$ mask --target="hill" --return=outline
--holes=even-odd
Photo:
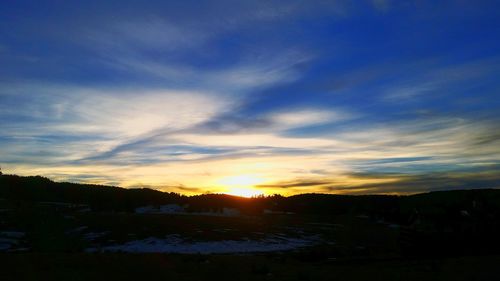
[[[175,204],[189,206],[189,211],[196,211],[219,210],[223,208],[234,208],[239,209],[246,214],[259,214],[266,210],[278,213],[289,213],[312,214],[329,216],[348,213],[353,214],[361,214],[393,220],[401,221],[413,215],[417,212],[419,216],[445,216],[476,213],[480,211],[491,216],[498,216],[500,212],[500,190],[488,189],[441,191],[406,196],[384,195],[359,195],[355,196],[328,194],[304,194],[287,197],[277,195],[246,198],[222,194],[207,194],[192,196],[187,196],[176,193],[163,192],[147,188],[129,189],[112,186],[58,182],[39,176],[0,175],[0,198],[11,200],[39,202],[57,202],[88,205],[93,211],[113,211],[132,212],[138,207],[150,205],[155,206],[169,204]]]

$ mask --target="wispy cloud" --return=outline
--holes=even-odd
[[[412,77],[403,78],[403,82],[386,90],[383,99],[387,101],[398,102],[418,101],[419,98],[433,98],[445,96],[473,88],[478,83],[477,79],[483,80],[488,77],[493,77],[499,70],[499,57],[491,57],[491,58],[459,64],[454,64],[443,66],[431,66],[431,69],[423,69],[418,73],[411,73]],[[456,87],[460,85],[458,89]]]
[[[289,194],[311,191],[353,193],[409,192],[460,187],[495,187],[495,168],[500,158],[498,79],[498,40],[494,37],[497,20],[496,10],[483,3],[447,4],[431,9],[426,3],[412,4],[389,1],[312,1],[213,1],[209,3],[154,1],[146,5],[128,2],[117,5],[91,0],[91,4],[59,3],[57,10],[49,2],[43,11],[16,7],[15,3],[0,11],[5,23],[0,26],[0,77],[0,161],[6,172],[47,175],[59,180],[75,180],[132,187],[145,186],[188,193],[224,192],[220,179],[244,174],[259,177],[262,190]]]
[[[299,178],[292,181],[285,181],[262,185],[258,187],[265,189],[270,189],[279,192],[287,192],[298,193],[307,190],[314,190],[317,192],[321,192],[341,194],[411,194],[425,192],[445,190],[475,189],[488,188],[500,188],[500,177],[498,174],[498,165],[490,165],[473,172],[433,172],[414,175],[410,175],[398,173],[393,174],[389,173],[367,173],[363,174],[359,173],[339,175],[332,177],[324,177],[320,180],[311,178]]]
[[[278,112],[271,115],[270,119],[279,126],[287,127],[291,128],[296,127],[303,127],[313,125],[317,125],[339,121],[343,121],[352,118],[354,114],[341,111],[328,110],[322,109],[298,109],[282,112]]]

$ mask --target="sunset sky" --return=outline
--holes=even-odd
[[[449,189],[500,187],[500,3],[496,1],[180,1],[20,1],[0,2],[0,164],[4,173],[46,176],[54,180],[149,188],[191,194],[218,192],[246,195],[279,193],[286,195],[310,192],[351,194],[410,193]]]

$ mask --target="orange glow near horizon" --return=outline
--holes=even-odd
[[[2,173],[7,174],[14,174],[22,176],[29,176],[40,175],[57,182],[68,182],[116,186],[127,188],[141,188],[146,187],[165,192],[175,192],[188,196],[212,193],[249,197],[278,194],[286,196],[308,193],[353,194],[396,194],[400,195],[420,193],[418,189],[414,188],[413,182],[418,177],[403,175],[358,175],[343,171],[341,166],[336,167],[337,173],[321,175],[309,174],[299,177],[289,171],[295,171],[299,165],[322,166],[322,159],[315,158],[294,157],[262,159],[258,158],[234,160],[219,160],[209,163],[189,162],[167,167],[163,165],[149,166],[137,166],[118,169],[108,165],[84,166],[51,166],[37,167],[29,165],[21,166],[2,165]],[[498,176],[494,171],[468,173],[466,172],[446,175],[447,179],[459,183],[476,177],[495,180]],[[88,175],[81,179],[80,175]]]
[[[225,194],[237,196],[249,198],[259,196],[264,194],[263,192],[257,189],[253,188],[230,188],[229,191],[223,193],[225,193]]]
[[[254,187],[265,180],[254,175],[238,175],[234,176],[225,177],[217,181],[217,184],[224,188],[224,192],[222,192],[226,194],[244,197],[251,197],[265,194],[260,190]]]

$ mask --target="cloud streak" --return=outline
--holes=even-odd
[[[259,178],[258,188],[270,193],[294,194],[303,192],[354,193],[411,193],[421,191],[460,188],[497,187],[495,175],[500,158],[499,118],[498,43],[494,27],[499,25],[497,11],[486,3],[448,4],[432,9],[426,4],[403,4],[393,1],[370,1],[354,3],[348,1],[308,2],[251,1],[172,4],[168,2],[154,1],[146,5],[134,1],[117,4],[91,1],[92,5],[60,3],[57,9],[49,3],[43,11],[13,4],[0,12],[5,23],[0,26],[0,87],[0,163],[6,172],[45,175],[58,179],[133,187],[144,186],[185,193],[226,192],[229,187],[221,185],[221,179],[241,176]]]

